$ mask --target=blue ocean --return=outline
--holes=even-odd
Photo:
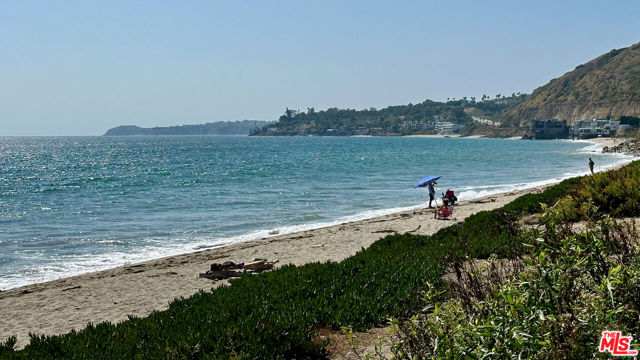
[[[414,189],[413,185],[422,177],[428,175],[442,175],[436,190],[440,193],[451,187],[462,200],[544,184],[587,172],[588,157],[593,157],[597,170],[630,160],[624,156],[600,155],[593,143],[575,141],[527,141],[503,139],[381,137],[234,137],[198,136],[168,137],[0,137],[0,290],[157,258],[259,238],[367,218],[424,205],[428,198],[425,188]]]

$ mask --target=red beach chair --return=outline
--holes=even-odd
[[[447,205],[444,205],[439,208],[436,209],[434,213],[434,218],[437,219],[442,220],[446,220],[451,219],[453,212]]]

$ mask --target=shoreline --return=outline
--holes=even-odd
[[[155,310],[164,310],[172,300],[178,297],[187,297],[199,291],[227,284],[227,281],[213,281],[198,277],[199,273],[205,272],[211,263],[228,261],[249,262],[257,258],[265,258],[270,261],[279,260],[277,266],[288,264],[301,265],[312,262],[340,261],[369,246],[379,239],[395,232],[428,235],[480,211],[498,208],[526,193],[539,192],[553,183],[500,193],[460,202],[456,207],[453,221],[433,220],[433,210],[417,206],[411,209],[365,219],[247,241],[108,269],[0,291],[0,315],[4,320],[0,325],[0,341],[12,335],[18,335],[18,349],[28,344],[28,332],[48,335],[64,333],[84,328],[88,322],[97,323],[105,321],[117,322],[126,320],[129,315],[144,317]],[[603,146],[616,139],[599,139],[593,142]]]
[[[0,326],[0,342],[13,334],[18,336],[17,348],[24,347],[28,342],[28,332],[49,335],[67,333],[73,329],[80,330],[90,322],[96,324],[104,321],[119,322],[127,319],[129,315],[146,316],[153,311],[166,309],[170,301],[178,297],[187,297],[197,292],[228,284],[228,281],[214,281],[198,277],[199,273],[206,272],[212,262],[234,261],[239,262],[249,262],[257,258],[265,258],[270,261],[278,260],[277,267],[287,264],[301,265],[313,262],[340,261],[371,245],[375,241],[395,232],[428,235],[462,220],[475,213],[500,207],[524,194],[543,190],[546,186],[492,195],[472,200],[462,201],[455,207],[453,220],[434,220],[432,209],[419,208],[353,222],[255,240],[174,256],[114,268],[11,289],[0,292],[0,317],[4,319]]]
[[[302,224],[284,224],[280,226],[253,230],[231,236],[205,239],[187,246],[160,247],[151,249],[153,253],[149,253],[129,259],[120,257],[112,263],[112,259],[107,258],[89,267],[83,266],[56,274],[49,273],[45,276],[35,277],[28,276],[21,278],[8,276],[5,283],[0,288],[0,292],[36,284],[49,282],[90,273],[108,270],[117,267],[140,263],[202,250],[218,248],[238,243],[263,239],[280,235],[284,235],[368,219],[414,209],[424,205],[424,202],[420,202],[396,207],[364,210],[358,213],[334,218],[323,219],[317,222]],[[520,183],[500,184],[479,190],[475,188],[468,189],[464,187],[457,189],[458,197],[462,200],[469,200],[501,193],[526,189],[555,183],[570,177],[586,175],[588,171],[585,165],[584,171],[561,174],[545,179]],[[591,153],[600,153],[604,146],[610,146],[623,140],[607,138],[596,138],[598,139],[580,140],[575,141],[592,145],[584,148],[591,150],[582,153],[586,156]],[[606,170],[619,164],[628,162],[630,158],[622,154],[608,154],[610,158],[620,157],[613,162],[601,168],[599,161],[596,170]],[[443,135],[425,135],[425,137],[443,138]],[[571,138],[561,140],[571,142]],[[455,136],[452,138],[464,138]]]
[[[215,249],[241,243],[286,235],[365,220],[420,208],[424,203],[419,204],[370,210],[351,215],[347,215],[334,219],[327,219],[314,223],[291,225],[285,225],[281,227],[260,229],[228,237],[211,239],[207,242],[187,248],[164,249],[164,253],[159,253],[149,256],[144,256],[140,259],[125,261],[118,261],[114,264],[96,267],[90,270],[72,272],[58,276],[51,277],[30,282],[26,281],[7,288],[0,288],[0,293],[24,287],[112,269],[117,267],[128,266],[173,256],[177,256],[208,249]],[[507,192],[523,190],[556,183],[571,177],[586,175],[589,171],[585,168],[583,172],[566,174],[553,178],[519,184],[504,184],[496,186],[491,190],[484,190],[470,196],[463,190],[457,193],[460,200],[472,200]],[[597,149],[591,149],[595,153],[602,153],[603,146],[611,146],[624,140],[621,139],[604,138],[596,138],[585,140],[574,140],[599,146]],[[597,166],[597,171],[602,171],[613,168],[631,161],[626,154],[607,154],[611,156],[622,155],[621,159],[604,167]],[[443,135],[427,135],[423,137],[432,137],[443,138]],[[573,141],[570,139],[564,139],[561,141]]]

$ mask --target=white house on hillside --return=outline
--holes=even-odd
[[[598,136],[607,137],[613,136],[617,131],[620,125],[620,121],[609,119],[595,119],[591,120],[584,120],[575,122],[572,127],[574,136],[582,138],[593,138]]]

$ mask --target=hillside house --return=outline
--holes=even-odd
[[[534,139],[550,139],[567,138],[569,134],[569,128],[567,124],[566,120],[534,120],[531,127],[532,132]]]
[[[620,125],[620,121],[609,119],[595,119],[591,120],[584,120],[575,122],[572,129],[574,136],[584,139],[592,138],[600,136],[605,137],[609,137],[615,135]]]
[[[435,123],[435,129],[439,134],[446,135],[450,135],[454,134],[464,127],[463,125],[453,123],[449,122],[443,122],[439,121]]]

